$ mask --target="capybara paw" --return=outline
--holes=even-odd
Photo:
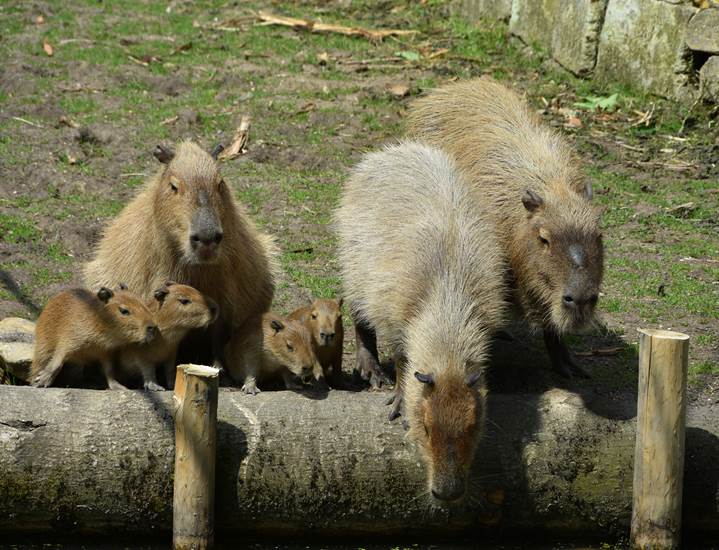
[[[128,388],[127,387],[120,383],[116,381],[112,380],[113,381],[108,381],[108,388],[111,390],[125,390]]]
[[[144,388],[149,391],[164,391],[163,387],[157,383],[152,381],[148,381],[144,382]]]
[[[32,381],[32,386],[37,387],[48,387],[50,383],[50,378],[48,374],[44,372],[40,372]]]
[[[385,386],[392,386],[392,380],[383,373],[378,367],[377,371],[372,373],[369,379],[370,386],[374,389],[379,389]]]
[[[242,386],[241,391],[246,394],[251,395],[256,395],[260,393],[261,391],[256,385],[255,383],[247,383]]]

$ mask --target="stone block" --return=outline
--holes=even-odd
[[[686,32],[689,20],[698,11],[691,3],[673,4],[660,0],[609,0],[600,37],[595,75],[601,80],[608,82],[619,81],[665,97],[684,99],[692,92],[688,85],[691,68],[691,57],[686,46]]]
[[[704,9],[696,13],[689,22],[687,30],[686,42],[687,46],[691,49],[710,53],[719,54],[719,9]]]
[[[510,31],[518,36],[526,43],[532,45],[536,44],[547,50],[558,63],[575,74],[585,74],[593,70],[596,62],[598,38],[601,30],[605,10],[608,0],[514,0],[510,22]]]
[[[0,321],[0,362],[9,373],[22,380],[26,380],[29,373],[34,351],[34,334],[35,324],[31,321],[25,319],[9,317]]]
[[[719,56],[712,56],[705,62],[700,71],[700,83],[704,96],[713,99],[714,101],[719,102]]]

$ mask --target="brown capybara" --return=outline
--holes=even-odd
[[[458,500],[465,494],[468,474],[484,426],[486,389],[483,373],[493,333],[502,325],[504,312],[504,272],[501,251],[491,223],[446,153],[433,147],[413,142],[406,142],[366,156],[353,171],[345,187],[335,219],[339,235],[339,255],[345,293],[358,334],[358,362],[368,361],[372,354],[359,348],[365,345],[367,332],[384,342],[396,358],[397,382],[391,420],[404,413],[408,423],[410,436],[417,442],[428,468],[429,490],[439,504]],[[376,357],[360,368],[377,369]]]
[[[112,352],[129,344],[145,344],[154,340],[157,330],[152,314],[138,296],[123,289],[116,292],[104,287],[95,294],[85,289],[73,289],[62,292],[50,299],[41,313],[36,326],[34,356],[31,369],[30,379],[33,386],[46,387],[51,385],[66,362],[82,366],[97,362],[101,364],[110,389],[124,389],[123,385],[115,380],[112,369]]]
[[[291,313],[287,318],[299,321],[305,325],[311,334],[315,354],[323,370],[325,379],[335,385],[341,375],[344,334],[341,309],[344,301],[341,297],[338,301],[329,299],[317,299],[311,305],[300,308]]]
[[[156,382],[156,365],[161,364],[164,368],[166,383],[171,390],[174,386],[177,349],[181,341],[190,330],[206,328],[216,320],[219,310],[215,302],[192,287],[168,281],[162,288],[156,290],[152,299],[145,304],[152,313],[159,332],[151,343],[135,344],[120,349],[117,354],[117,363],[124,372],[138,372],[142,373],[144,389],[162,392],[163,387]]]
[[[545,127],[525,101],[512,91],[490,79],[480,78],[444,86],[415,101],[409,109],[408,134],[445,150],[454,158],[481,202],[490,205],[494,226],[511,270],[508,281],[514,303],[531,325],[541,327],[553,367],[564,376],[588,374],[572,360],[561,335],[589,326],[594,320],[603,271],[603,248],[599,211],[591,204],[591,188],[582,176],[578,161],[569,145],[558,133]]]
[[[323,379],[322,369],[313,351],[311,335],[305,326],[301,322],[284,318],[271,312],[263,315],[262,326],[263,330],[262,353],[262,367],[257,377],[259,382],[281,375],[287,389],[299,389],[306,385]],[[255,386],[254,394],[261,391]]]
[[[237,340],[262,340],[261,316],[269,309],[273,297],[276,266],[276,246],[269,236],[260,232],[235,199],[232,191],[220,174],[215,159],[196,144],[187,141],[179,144],[176,153],[160,146],[154,154],[164,165],[108,227],[92,261],[87,264],[84,271],[85,282],[91,288],[111,284],[119,279],[125,281],[146,300],[151,300],[154,291],[169,280],[192,286],[219,305],[220,316],[213,330],[213,350],[216,361],[222,364],[233,379],[243,381],[245,373],[251,374],[261,368],[257,345],[244,349],[235,345],[227,346],[231,353],[223,353],[224,344]]]

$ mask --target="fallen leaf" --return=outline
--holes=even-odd
[[[438,57],[443,56],[450,52],[449,48],[441,48],[429,54],[428,57],[429,59],[433,59]]]
[[[176,116],[170,117],[164,120],[159,124],[163,125],[168,125],[173,124],[178,121],[179,117],[177,114]]]
[[[44,38],[43,45],[43,49],[47,55],[48,56],[53,56],[54,52],[53,48],[49,42],[45,39]]]
[[[78,128],[79,124],[75,122],[75,121],[64,115],[59,118],[58,122],[58,126],[64,126],[72,128]]]
[[[566,125],[570,127],[577,128],[581,128],[583,125],[582,120],[577,117],[569,117],[567,121]]]
[[[243,115],[241,118],[240,123],[233,137],[233,140],[229,147],[225,149],[218,155],[218,159],[224,161],[231,160],[241,155],[246,151],[245,146],[247,145],[249,137],[250,121],[250,115]]]
[[[327,52],[323,52],[319,54],[318,53],[317,59],[319,64],[322,65],[327,65],[327,62],[328,64],[330,58],[328,53]]]
[[[295,113],[298,114],[306,113],[316,110],[316,105],[312,102],[310,102],[305,104]]]
[[[397,83],[393,84],[387,84],[386,89],[390,94],[396,98],[403,98],[409,95],[410,89],[409,85],[402,83]]]
[[[193,42],[189,42],[179,46],[172,51],[170,55],[174,55],[183,52],[190,50],[193,46]]]
[[[421,56],[417,53],[412,51],[399,51],[394,54],[405,59],[409,61],[419,61]]]
[[[38,25],[40,25],[44,23],[45,21],[44,17],[42,15],[38,15],[34,20],[34,23]]]
[[[667,213],[679,216],[680,217],[685,217],[698,208],[694,202],[688,202],[669,208],[667,211]]]
[[[575,352],[575,355],[580,356],[604,356],[615,355],[621,352],[623,348],[621,347],[612,347],[610,348],[605,348],[593,349],[589,351],[581,352]]]

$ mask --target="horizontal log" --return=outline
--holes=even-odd
[[[424,469],[400,425],[386,421],[385,393],[332,391],[324,395],[303,395],[285,391],[249,396],[221,388],[218,408],[216,530],[222,534],[279,534],[306,533],[336,535],[447,533],[471,530],[531,530],[534,535],[561,532],[563,536],[627,534],[630,524],[635,402],[630,398],[586,402],[574,394],[557,388],[541,394],[497,394],[490,396],[488,430],[479,450],[467,503],[450,511],[434,508],[427,501]],[[171,392],[111,391],[0,386],[0,533],[109,533],[114,527],[128,533],[146,534],[171,531],[174,447]],[[684,509],[685,532],[719,530],[719,409],[715,406],[690,406],[687,427]]]

